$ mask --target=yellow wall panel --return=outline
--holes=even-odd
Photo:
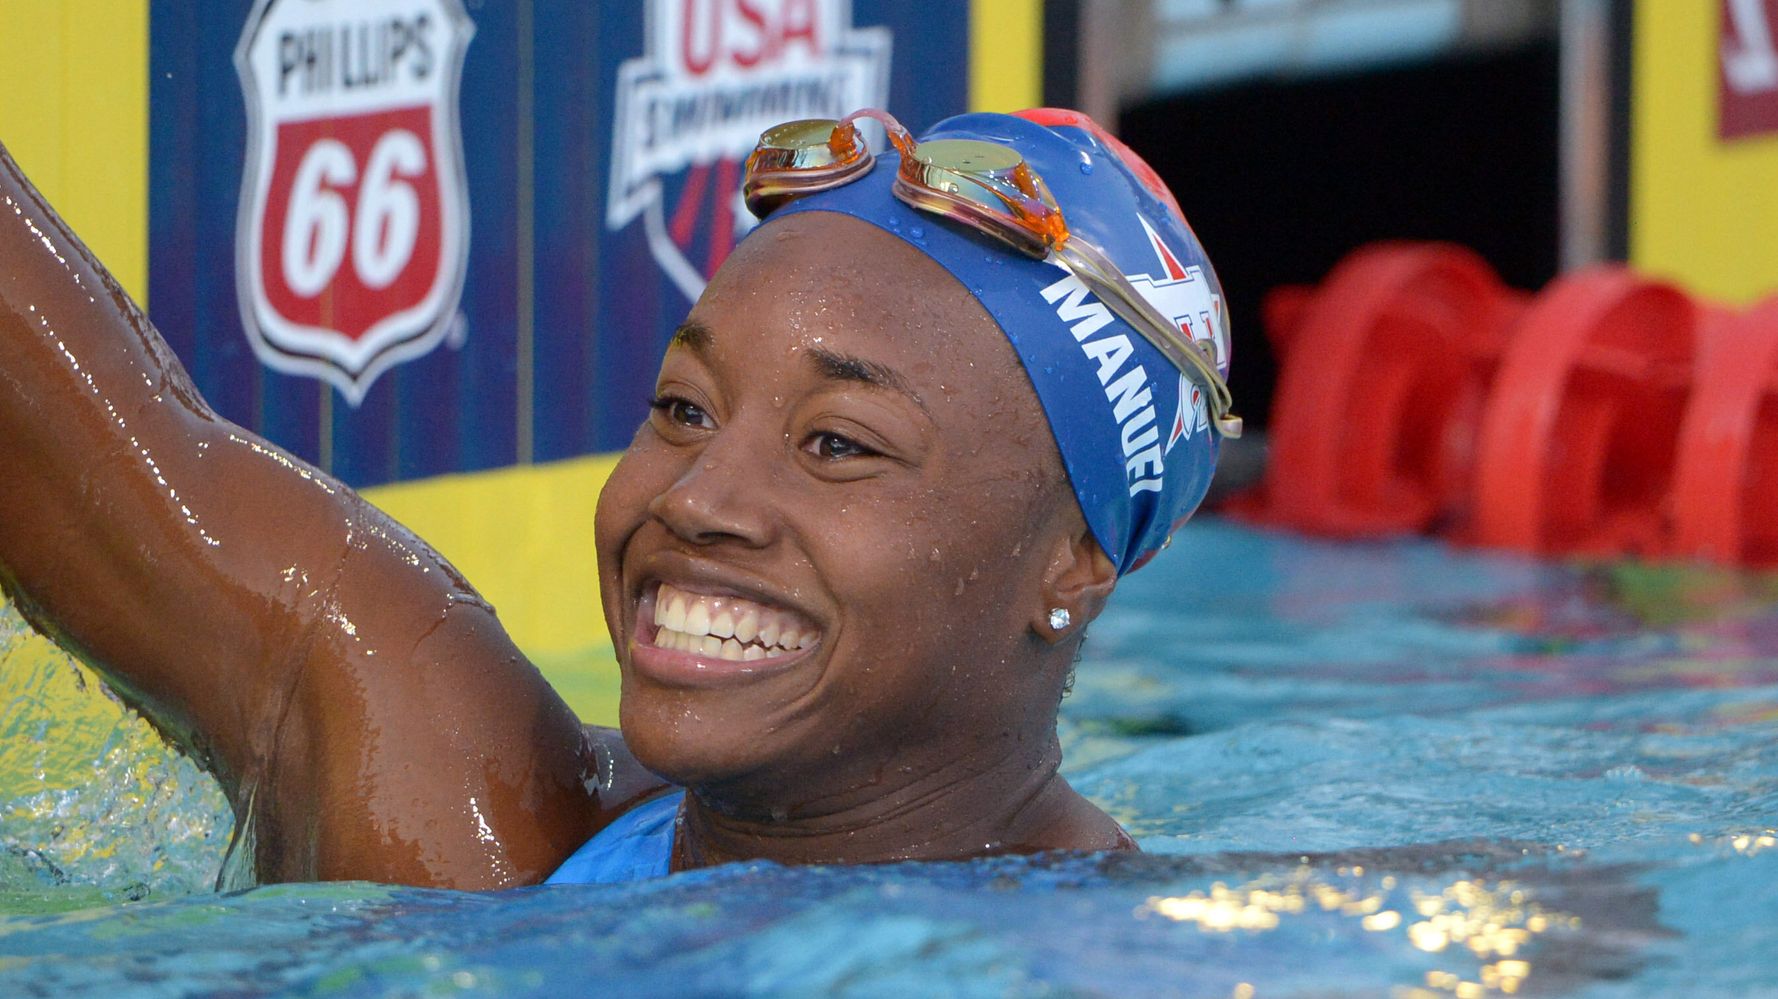
[[[1778,135],[1720,141],[1716,134],[1718,71],[1718,3],[1701,0],[1640,0],[1634,7],[1629,229],[1631,261],[1641,269],[1672,279],[1705,296],[1743,304],[1778,290]]]
[[[976,111],[1008,112],[1040,106],[1042,101],[1042,0],[971,0],[969,17],[970,45],[970,108]]]
[[[27,174],[139,303],[145,302],[147,289],[148,87],[148,0],[0,0],[0,137]]]

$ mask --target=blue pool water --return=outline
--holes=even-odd
[[[481,895],[358,884],[278,886],[220,894],[208,890],[226,842],[227,814],[204,779],[101,710],[54,761],[30,735],[55,740],[68,700],[18,694],[73,682],[71,666],[6,651],[8,621],[0,623],[0,807],[0,995],[506,995],[616,992],[703,995],[1698,996],[1778,995],[1778,579],[1672,568],[1542,564],[1422,542],[1328,545],[1207,520],[1182,531],[1169,554],[1127,580],[1092,633],[1063,722],[1071,779],[1141,839],[1143,856],[1062,856],[844,869],[735,865],[633,886],[536,889]],[[85,783],[55,777],[68,766],[97,778]]]

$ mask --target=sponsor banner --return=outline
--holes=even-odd
[[[354,406],[388,365],[435,350],[455,320],[467,261],[469,210],[459,127],[458,88],[462,60],[474,29],[455,0],[262,0],[249,18],[235,57],[246,105],[248,147],[240,200],[235,265],[243,323],[260,361],[276,369],[330,381]]]
[[[1725,139],[1778,132],[1778,24],[1778,0],[1720,0],[1717,46],[1719,69],[1717,100],[1718,136]]]
[[[209,399],[225,415],[362,485],[620,449],[641,421],[665,339],[752,220],[738,202],[739,165],[763,125],[793,117],[842,114],[861,104],[884,105],[916,129],[966,109],[969,77],[967,7],[936,8],[881,0],[502,0],[239,0],[200,5],[153,0],[150,25],[150,312]]]

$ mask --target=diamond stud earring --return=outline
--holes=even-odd
[[[1053,631],[1064,631],[1071,625],[1071,615],[1067,609],[1058,607],[1051,610],[1048,617],[1048,622]]]

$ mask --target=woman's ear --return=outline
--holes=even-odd
[[[1032,625],[1034,631],[1052,645],[1077,633],[1099,614],[1117,581],[1117,568],[1086,527],[1082,526],[1059,539],[1040,586],[1040,607],[1035,609]]]

